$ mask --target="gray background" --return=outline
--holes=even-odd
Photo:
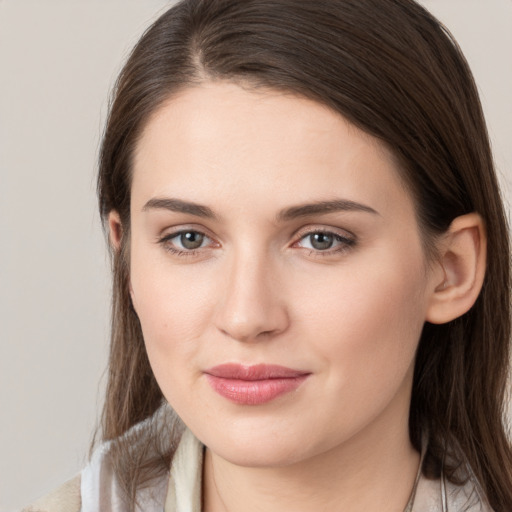
[[[108,339],[110,285],[104,239],[96,209],[95,188],[95,164],[109,90],[125,56],[145,28],[170,2],[159,0],[0,0],[0,415],[0,512],[16,510],[76,474],[83,465],[101,404]],[[512,0],[424,0],[424,4],[445,23],[457,38],[472,67],[482,95],[501,179],[510,205],[512,176]]]

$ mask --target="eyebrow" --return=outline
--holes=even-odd
[[[152,198],[143,207],[142,211],[147,211],[153,209],[162,209],[180,213],[190,214],[199,217],[211,219],[217,219],[217,217],[211,208],[196,203],[173,198]]]
[[[348,200],[342,199],[337,199],[335,200],[315,202],[310,204],[304,204],[290,207],[280,211],[276,217],[278,222],[282,222],[292,220],[298,218],[331,213],[342,211],[356,211],[379,215],[379,213],[374,209],[363,204]]]
[[[363,204],[348,200],[342,199],[335,199],[337,200],[323,201],[298,205],[286,208],[280,211],[276,216],[276,222],[284,222],[303,217],[307,217],[315,215],[322,215],[342,211],[356,211],[379,215],[377,211],[370,207]],[[218,217],[211,208],[207,206],[188,201],[172,198],[151,198],[144,206],[142,211],[146,211],[154,209],[162,209],[174,212],[189,214],[200,217],[217,220]]]

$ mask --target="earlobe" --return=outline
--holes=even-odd
[[[109,236],[109,241],[112,248],[117,252],[120,248],[121,244],[122,230],[122,226],[121,222],[120,217],[117,211],[113,210],[108,214]]]
[[[455,218],[441,243],[440,264],[444,273],[443,280],[435,285],[429,302],[426,319],[430,323],[439,324],[446,323],[466,313],[474,304],[480,292],[484,280],[486,264],[486,235],[484,223],[479,214],[473,213]]]

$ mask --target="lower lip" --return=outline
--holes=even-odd
[[[259,405],[269,402],[282,395],[288,393],[297,389],[300,385],[309,375],[301,375],[296,377],[286,378],[276,378],[260,380],[243,380],[218,377],[206,374],[207,379],[210,385],[217,393],[235,403],[242,405]]]

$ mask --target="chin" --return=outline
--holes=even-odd
[[[233,464],[245,467],[281,467],[288,466],[309,458],[322,451],[322,447],[317,445],[322,443],[315,442],[315,433],[293,431],[293,428],[284,428],[276,422],[272,422],[270,429],[268,423],[265,425],[255,422],[251,425],[232,424],[231,427],[211,429],[207,431],[195,433],[198,438],[216,455]]]
[[[298,462],[306,457],[306,455],[298,451],[296,446],[292,447],[283,446],[282,444],[269,441],[261,442],[256,440],[253,442],[240,445],[232,443],[216,443],[209,448],[213,453],[234,465],[244,467],[263,468],[288,466]]]

